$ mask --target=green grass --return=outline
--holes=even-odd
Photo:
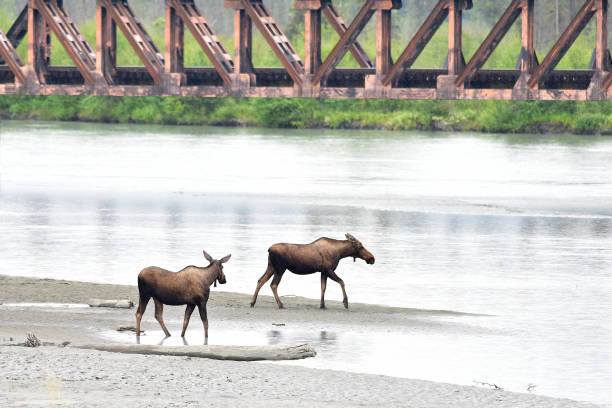
[[[278,128],[382,129],[391,130],[445,130],[514,133],[529,133],[549,130],[591,134],[596,133],[612,133],[612,104],[600,102],[438,101],[377,100],[254,99],[220,98],[209,99],[193,98],[70,96],[20,96],[0,96],[0,116],[9,119],[29,119],[182,125],[230,125]]]

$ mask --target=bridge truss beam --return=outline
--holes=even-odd
[[[15,50],[11,42],[5,34],[0,30],[0,57],[2,58],[2,62],[5,62],[14,76],[16,82],[20,84],[25,84],[26,80],[26,75],[23,69],[24,64],[23,62]]]
[[[544,59],[531,76],[528,82],[528,86],[533,89],[537,88],[546,77],[556,66],[564,56],[591,19],[598,11],[604,11],[598,9],[606,0],[587,0],[570,23],[569,25]],[[603,47],[599,40],[596,48]],[[601,63],[600,59],[598,62]]]
[[[252,68],[252,36],[251,31],[253,22],[284,67],[293,82],[295,87],[300,87],[302,83],[304,71],[304,64],[295,49],[274,18],[269,12],[262,0],[225,0],[226,7],[234,9],[236,14],[235,25],[235,38],[241,38],[236,43],[241,49],[237,54],[241,60],[241,65],[236,66],[238,70],[237,74],[251,74]]]
[[[95,56],[94,52],[70,16],[63,8],[63,0],[30,0],[30,8],[34,9],[39,17],[42,25],[46,25],[56,36],[76,66],[86,83],[90,84],[94,84],[95,80]],[[35,42],[33,46],[39,46]]]
[[[234,56],[230,54],[194,0],[166,0],[165,55],[153,41],[126,0],[96,0],[96,48],[92,49],[63,5],[63,0],[24,0],[24,8],[4,36],[0,30],[0,94],[66,94],[137,95],[283,97],[346,98],[556,100],[612,100],[612,60],[608,46],[608,0],[583,0],[579,10],[540,64],[534,48],[534,0],[506,0],[507,7],[470,60],[465,62],[462,43],[463,15],[473,8],[472,0],[437,0],[426,18],[394,62],[392,56],[392,20],[396,10],[402,7],[402,0],[360,0],[358,12],[350,23],[345,22],[331,0],[294,0],[294,8],[304,13],[304,60],[264,4],[273,0],[224,0],[225,6],[234,12]],[[594,53],[591,62],[585,61],[585,69],[560,70],[556,67],[590,21],[595,21]],[[521,48],[516,50],[518,61],[515,67],[500,69],[483,68],[517,20],[521,20]],[[435,34],[446,22],[448,26],[448,54],[444,67],[415,68],[415,63]],[[257,28],[283,68],[254,67],[253,26]],[[213,67],[185,67],[185,29],[190,32]],[[117,32],[118,28],[142,62],[142,67],[117,66]],[[51,35],[55,35],[75,66],[53,66],[51,58]],[[371,58],[358,38],[375,15],[375,59]],[[328,55],[322,55],[322,30],[324,19],[340,37]],[[339,63],[349,51],[360,68],[340,68]],[[16,51],[26,34],[28,39],[27,59],[25,63]]]
[[[210,24],[196,5],[193,0],[167,0],[166,5],[166,72],[184,74],[184,26],[186,25],[189,30],[209,59],[225,84],[231,87],[235,64],[228,52],[221,42]],[[181,82],[185,82],[183,77]]]
[[[295,0],[295,9],[305,10],[305,73],[308,75],[313,75],[322,63],[321,48],[321,38],[322,15],[324,15],[332,27],[340,37],[344,36],[348,28],[344,20],[333,4],[331,0]],[[349,50],[361,68],[368,69],[373,69],[375,65],[359,42],[356,41],[351,44]]]
[[[130,44],[146,68],[152,78],[155,85],[161,86],[164,84],[163,77],[165,62],[161,52],[144,27],[137,18],[127,0],[98,0],[98,15],[102,15],[106,16],[106,30],[98,26],[98,34],[104,38],[97,40],[103,44],[110,42],[116,47],[116,39],[110,38],[106,38],[106,35],[115,36],[116,28],[113,27],[118,27]],[[112,71],[112,68],[103,67],[104,73]],[[104,62],[111,62],[110,57]],[[116,49],[111,54],[116,55]]]

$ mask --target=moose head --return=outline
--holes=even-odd
[[[227,262],[231,258],[231,254],[228,255],[218,260],[213,259],[204,249],[203,254],[206,260],[210,262],[209,268],[212,267],[216,267],[218,270],[217,278],[215,279],[214,284],[215,288],[217,285],[217,280],[221,284],[226,284],[226,278],[223,272],[223,264]]]
[[[357,257],[358,258],[363,259],[368,264],[374,264],[375,260],[374,256],[364,247],[362,243],[349,233],[346,233],[345,236],[352,246],[354,251],[352,255],[355,263]]]

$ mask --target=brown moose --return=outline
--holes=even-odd
[[[136,314],[136,334],[140,336],[140,323],[148,302],[152,297],[155,303],[155,317],[167,337],[171,336],[163,321],[163,305],[187,305],[186,309],[181,337],[184,337],[192,313],[197,305],[204,328],[205,339],[208,339],[208,325],[206,305],[209,297],[211,284],[226,284],[226,278],[223,272],[223,264],[230,260],[231,254],[226,256],[219,260],[215,260],[204,250],[203,255],[211,264],[207,267],[188,266],[178,272],[171,272],[161,268],[152,266],[144,269],[138,274],[139,304]]]
[[[344,307],[348,309],[348,299],[343,280],[336,275],[335,271],[341,259],[349,257],[364,259],[368,264],[374,264],[375,258],[362,244],[359,240],[347,233],[346,235],[347,240],[338,240],[327,238],[320,238],[309,244],[295,244],[281,243],[271,246],[269,250],[267,270],[259,280],[251,304],[251,308],[255,305],[259,291],[264,284],[273,276],[271,287],[278,306],[282,309],[283,305],[278,296],[277,288],[284,273],[287,269],[295,274],[304,275],[321,272],[321,297],[320,308],[325,308],[324,296],[328,276],[342,287]]]

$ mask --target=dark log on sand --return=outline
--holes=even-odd
[[[134,303],[130,300],[123,299],[121,300],[111,300],[95,299],[91,299],[88,303],[90,307],[116,308],[120,308],[129,309],[134,307]]]
[[[293,346],[226,346],[216,345],[194,346],[173,346],[139,345],[106,344],[104,345],[93,345],[73,346],[77,348],[88,349],[110,352],[130,354],[177,356],[223,360],[246,361],[275,360],[294,360],[303,359],[316,356],[316,351],[308,344]]]
[[[136,332],[136,328],[133,326],[121,326],[116,330],[119,332]],[[140,330],[140,333],[144,333],[144,330]]]

